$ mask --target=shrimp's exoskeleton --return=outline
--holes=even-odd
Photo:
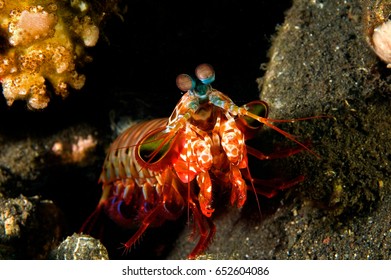
[[[278,128],[274,123],[319,118],[315,117],[287,120],[275,120],[268,118],[269,107],[265,102],[256,100],[239,107],[227,96],[210,85],[215,80],[215,72],[209,64],[201,64],[195,70],[197,80],[186,74],[179,75],[176,80],[179,89],[185,92],[168,119],[160,119],[143,122],[129,128],[114,141],[107,155],[99,181],[102,183],[103,193],[97,208],[82,227],[82,231],[88,230],[100,214],[105,213],[120,226],[138,228],[135,234],[123,245],[129,250],[149,227],[161,225],[164,221],[177,219],[186,211],[192,214],[194,226],[194,237],[198,234],[199,238],[195,246],[187,257],[194,258],[203,253],[211,241],[216,229],[212,219],[214,211],[214,201],[216,192],[222,190],[230,192],[230,204],[240,208],[245,204],[249,190],[272,198],[278,191],[291,187],[305,179],[302,175],[287,182],[279,180],[264,180],[252,178],[248,164],[248,154],[262,160],[271,159],[295,154],[303,150],[316,154],[292,135]],[[246,140],[255,137],[264,125],[280,133],[299,146],[283,153],[268,155],[246,145]],[[258,183],[267,188],[257,188]]]

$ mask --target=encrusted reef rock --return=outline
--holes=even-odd
[[[0,259],[28,259],[32,258],[39,259],[46,259],[50,250],[55,248],[56,244],[60,241],[60,234],[62,231],[59,221],[61,218],[61,214],[57,206],[50,200],[43,200],[36,196],[28,198],[22,195],[16,198],[6,198],[0,192]]]
[[[50,99],[49,88],[56,94],[64,97],[68,95],[69,88],[80,89],[84,86],[86,77],[78,71],[78,67],[91,60],[85,51],[85,47],[94,47],[99,37],[99,25],[104,17],[116,8],[116,1],[105,1],[95,4],[91,1],[75,0],[26,0],[20,1],[0,0],[0,81],[3,87],[3,93],[8,105],[12,105],[15,100],[19,99],[26,100],[29,108],[36,109],[42,109],[46,107]]]
[[[86,212],[81,206],[89,203],[81,193],[90,194],[92,189],[97,187],[95,170],[94,166],[100,165],[102,160],[96,154],[103,154],[97,150],[97,142],[98,136],[92,127],[86,124],[68,128],[52,134],[45,138],[35,138],[30,136],[20,137],[0,134],[0,145],[2,152],[0,156],[0,259],[44,259],[49,257],[49,253],[69,234],[79,229]],[[58,254],[64,254],[63,258],[70,258],[72,253],[76,253],[68,246],[69,251],[59,252]],[[92,243],[82,237],[80,242]],[[93,254],[91,258],[104,258]],[[86,252],[93,253],[95,249]],[[97,199],[93,198],[92,203]]]

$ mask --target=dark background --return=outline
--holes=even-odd
[[[78,71],[87,75],[87,83],[81,91],[73,91],[65,100],[53,95],[48,108],[39,113],[26,111],[25,101],[16,101],[12,107],[8,108],[2,95],[0,102],[0,114],[16,123],[5,122],[2,126],[12,128],[16,126],[20,129],[45,130],[41,124],[56,119],[55,128],[83,121],[96,122],[100,125],[107,120],[107,112],[115,108],[126,114],[131,115],[136,118],[165,116],[169,115],[180,97],[180,91],[176,88],[175,79],[178,74],[184,73],[193,74],[196,66],[202,63],[209,63],[215,68],[216,76],[214,87],[227,94],[237,103],[244,103],[258,98],[259,94],[255,78],[262,76],[261,64],[267,62],[267,52],[270,46],[270,41],[278,25],[283,22],[284,12],[291,6],[291,1],[188,1],[184,2],[174,1],[122,1],[128,7],[122,15],[122,19],[114,14],[107,18],[101,30],[100,40],[96,46],[87,50],[95,60]],[[126,107],[136,101],[137,105],[135,109]]]

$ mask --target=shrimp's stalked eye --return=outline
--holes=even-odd
[[[195,82],[189,75],[185,74],[181,74],[177,76],[176,80],[176,84],[179,89],[184,92],[194,89],[194,88],[196,84]]]
[[[215,74],[214,70],[212,66],[208,64],[202,64],[198,66],[195,71],[197,77],[204,85],[211,84],[215,79]]]
[[[177,86],[181,91],[185,92],[189,91],[193,95],[200,99],[201,103],[207,100],[207,96],[211,89],[210,85],[215,79],[215,74],[214,70],[212,66],[208,64],[201,64],[196,68],[195,73],[198,80],[193,79],[192,77],[186,74],[181,74],[177,76],[176,81]]]

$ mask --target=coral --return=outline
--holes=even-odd
[[[388,20],[391,13],[391,0],[367,0],[364,4],[364,13],[363,18],[365,30],[366,39],[367,41],[374,51],[383,61],[387,63],[387,67],[391,69],[391,21]]]
[[[104,1],[95,5],[99,5],[98,9],[93,6],[93,1],[73,0],[25,0],[21,1],[5,0],[0,0],[0,50],[0,81],[3,87],[3,93],[8,105],[12,105],[15,100],[20,99],[26,100],[29,107],[33,109],[41,109],[46,107],[50,99],[48,84],[51,84],[54,93],[62,97],[68,96],[69,88],[80,89],[84,86],[86,78],[76,70],[91,58],[85,53],[85,48],[95,46],[99,37],[99,25],[105,15],[109,14],[111,8],[115,10],[116,1]]]

